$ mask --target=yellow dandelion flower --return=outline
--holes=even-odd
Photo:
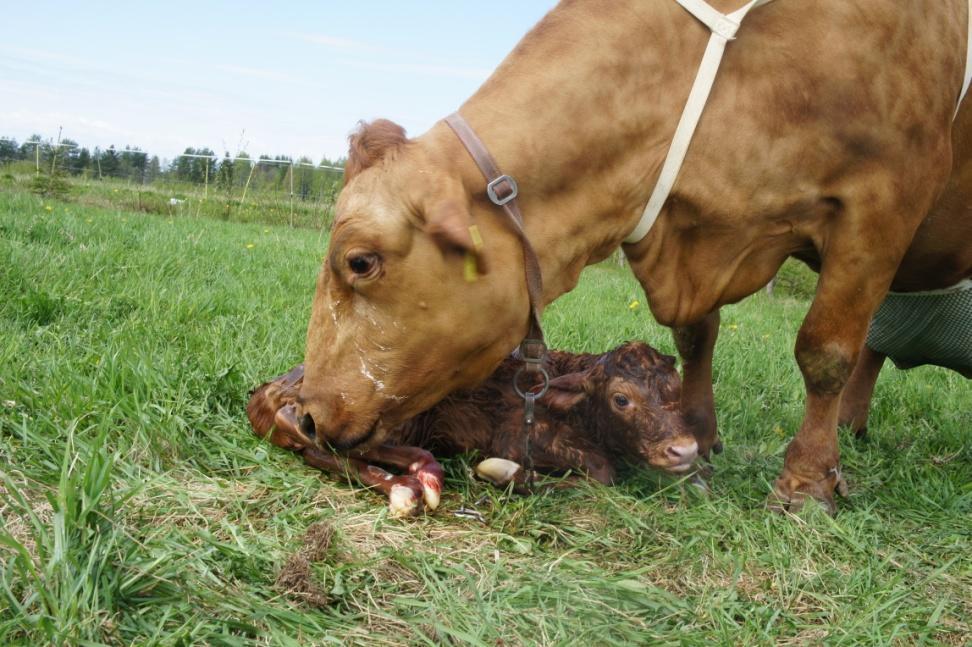
[[[785,432],[783,428],[779,425],[778,425],[774,427],[773,432],[776,435],[781,438],[785,437]]]
[[[738,325],[736,324],[729,324],[728,328],[733,331],[737,330],[738,329]]]
[[[268,229],[264,229],[264,233],[270,233],[270,230]]]
[[[639,301],[635,299],[630,302],[628,306],[628,309],[633,310],[637,309],[640,305]]]
[[[84,221],[87,223],[92,223],[94,219],[88,218]]]
[[[245,249],[253,249],[255,246],[255,244],[251,243],[247,243],[245,247],[247,248]]]
[[[115,193],[118,193],[118,189],[116,188],[117,189],[113,189],[114,194]]]
[[[52,210],[52,207],[48,205],[46,207],[45,205],[45,210],[49,212],[53,211]]]

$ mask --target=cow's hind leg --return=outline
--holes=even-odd
[[[711,450],[718,454],[723,450],[717,432],[712,381],[712,360],[720,322],[719,310],[715,310],[695,325],[673,328],[673,337],[683,364],[683,376],[680,407],[683,416],[695,435],[699,448],[700,455],[708,458]]]
[[[842,394],[838,418],[838,425],[847,426],[859,438],[863,438],[866,432],[869,410],[875,384],[886,357],[864,345],[856,365]]]

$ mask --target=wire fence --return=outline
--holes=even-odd
[[[344,166],[326,159],[317,164],[307,158],[281,155],[252,157],[245,153],[217,155],[211,148],[187,148],[184,153],[166,159],[137,148],[87,148],[74,141],[59,138],[46,140],[36,137],[20,143],[7,137],[0,138],[0,173],[10,180],[30,181],[41,186],[45,177],[50,179],[49,186],[53,186],[55,178],[63,178],[68,189],[81,189],[87,201],[110,204],[125,199],[127,206],[137,210],[173,214],[186,213],[246,221],[278,222],[284,220],[292,226],[328,227],[334,202],[343,182]]]

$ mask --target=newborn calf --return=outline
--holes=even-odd
[[[443,473],[428,451],[450,455],[474,450],[490,458],[477,465],[477,474],[497,484],[523,483],[528,476],[523,465],[532,463],[534,470],[549,473],[579,470],[604,483],[614,482],[616,467],[623,462],[643,464],[676,473],[688,471],[697,456],[697,443],[678,412],[681,383],[672,357],[663,355],[644,343],[630,342],[601,355],[549,351],[544,365],[551,378],[548,391],[537,402],[536,420],[527,439],[523,421],[523,402],[513,389],[513,376],[523,363],[514,357],[507,358],[481,386],[450,395],[434,407],[397,427],[391,435],[395,442],[343,457],[320,450],[300,429],[297,398],[303,373],[302,366],[256,389],[246,410],[256,433],[262,437],[270,433],[271,443],[302,452],[306,462],[329,471],[345,474],[351,469],[364,484],[388,493],[393,513],[415,514],[423,498],[430,510],[437,506]],[[371,465],[371,461],[407,469],[410,475],[397,477]],[[524,374],[520,388],[535,387]]]

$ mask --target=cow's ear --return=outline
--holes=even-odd
[[[379,119],[369,123],[359,122],[357,130],[350,135],[348,160],[345,166],[344,181],[345,185],[356,175],[375,164],[392,151],[408,141],[404,128],[388,119]]]
[[[474,280],[478,274],[487,274],[488,268],[485,257],[483,241],[478,230],[474,224],[466,202],[457,196],[442,198],[431,203],[425,214],[425,230],[429,235],[444,252],[455,252],[465,255],[465,272],[467,280]]]
[[[586,400],[593,391],[595,383],[602,371],[600,364],[588,370],[565,374],[550,380],[547,392],[540,401],[551,410],[565,412]]]

